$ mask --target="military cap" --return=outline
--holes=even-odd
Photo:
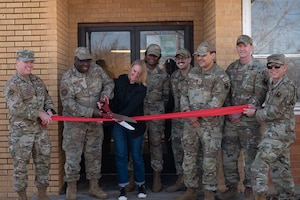
[[[161,53],[161,49],[159,45],[155,44],[151,44],[147,47],[146,51],[146,55],[155,55],[156,57],[160,57]]]
[[[182,49],[178,49],[176,52],[175,58],[177,55],[180,55],[187,58],[190,57],[191,57],[191,55],[190,51],[184,48],[180,48]]]
[[[75,56],[80,60],[91,60],[92,58],[92,57],[89,51],[86,47],[78,47],[75,51]]]
[[[247,45],[248,44],[252,45],[253,43],[252,38],[247,35],[240,35],[237,39],[236,45],[237,44],[238,46],[239,43],[243,43]]]
[[[286,58],[284,54],[273,54],[267,57],[267,63],[273,63],[284,64],[282,65],[286,64]]]
[[[194,53],[193,55],[200,55],[200,56],[204,55],[208,52],[216,52],[216,50],[215,45],[209,42],[203,41],[205,42],[203,42],[199,45],[197,49]]]
[[[20,49],[21,50],[17,50],[16,53],[16,58],[17,60],[21,60],[25,62],[26,61],[33,61],[34,59],[34,52],[30,50]]]

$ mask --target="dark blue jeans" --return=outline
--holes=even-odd
[[[134,175],[136,185],[141,185],[145,183],[145,170],[143,157],[142,150],[143,145],[144,135],[139,136],[134,138],[131,133],[119,125],[120,124],[115,123],[113,129],[113,136],[114,140],[116,164],[119,184],[121,187],[125,187],[128,183],[128,152],[130,152],[132,157],[134,170]]]

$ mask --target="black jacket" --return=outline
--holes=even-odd
[[[130,84],[129,79],[127,74],[123,74],[118,77],[115,82],[114,94],[114,98],[112,101],[110,106],[114,113],[116,113],[132,117],[133,116],[140,116],[144,115],[143,103],[146,95],[147,89],[147,87],[141,84],[136,83],[134,84]],[[133,135],[135,137],[142,135],[143,135],[146,129],[146,125],[144,121],[138,121],[138,124],[130,123],[135,129],[134,131],[130,131]]]

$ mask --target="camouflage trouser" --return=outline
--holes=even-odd
[[[18,192],[26,188],[27,188],[28,177],[27,174],[27,165],[30,161],[31,155],[35,166],[35,185],[38,187],[47,187],[49,184],[48,180],[50,165],[50,160],[51,146],[50,142],[49,133],[47,129],[41,128],[41,131],[38,133],[34,133],[14,132],[12,131],[8,137],[9,149],[10,152],[14,161],[14,191]]]
[[[183,168],[184,178],[184,182],[187,187],[198,188],[199,178],[197,175],[199,168],[198,164],[199,148],[203,149],[202,150],[203,156],[202,164],[203,170],[203,174],[202,179],[203,187],[208,190],[212,190],[216,191],[217,189],[218,154],[218,149],[220,149],[222,137],[221,136],[221,127],[214,124],[209,125],[200,123],[200,128],[193,128],[187,121],[184,125],[184,129],[183,134],[182,143],[184,151]]]
[[[228,187],[237,187],[240,180],[239,172],[238,167],[238,159],[241,151],[243,148],[244,156],[244,172],[245,176],[244,181],[244,187],[251,187],[251,165],[255,157],[257,151],[257,147],[261,139],[261,127],[258,125],[238,126],[230,122],[226,121],[226,126],[225,124],[222,145],[222,158],[223,166],[225,181],[225,185]]]
[[[162,143],[161,134],[164,133],[165,123],[165,121],[163,120],[155,120],[153,121],[148,121],[147,124],[147,131],[149,136],[150,148],[151,166],[154,172],[155,171],[161,172],[163,169],[163,154]]]
[[[290,165],[290,148],[291,142],[285,142],[268,138],[263,140],[259,145],[259,148],[251,169],[252,175],[252,180],[253,190],[257,193],[267,194],[268,190],[268,174],[269,170],[275,188],[279,195],[279,199],[287,199],[285,200],[293,199],[294,195],[294,183]]]
[[[184,152],[183,151],[181,140],[182,139],[184,123],[182,119],[172,119],[171,134],[172,145],[172,149],[173,153],[175,166],[177,175],[182,175],[183,173],[182,167],[183,159]]]
[[[78,181],[80,177],[80,165],[82,153],[84,154],[85,163],[86,177],[88,180],[93,179],[101,179],[102,149],[102,145],[104,137],[103,128],[102,124],[98,123],[90,123],[76,122],[78,123],[70,122],[65,122],[65,125],[63,133],[63,142],[62,147],[65,152],[66,160],[64,168],[65,168],[65,181],[67,182]]]
[[[183,171],[182,166],[183,162],[184,152],[182,144],[183,131],[184,127],[184,121],[181,119],[172,119],[171,140],[172,138],[172,148],[174,160],[176,172],[177,175],[183,175]],[[202,176],[203,172],[202,167],[203,161],[202,163],[203,157],[202,148],[199,148],[198,154],[197,159],[198,157],[198,173],[201,183],[202,181]]]

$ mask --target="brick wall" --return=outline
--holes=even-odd
[[[6,0],[6,2],[0,2],[0,40],[1,44],[0,51],[0,85],[1,91],[6,81],[15,71],[15,50],[22,48],[33,49],[36,53],[36,57],[34,73],[40,76],[44,81],[59,111],[61,111],[58,94],[58,86],[62,75],[73,63],[73,53],[77,45],[77,23],[113,22],[136,22],[159,21],[194,21],[194,50],[204,40],[215,42],[217,49],[217,60],[219,65],[225,68],[231,62],[237,58],[235,47],[236,37],[241,34],[242,27],[241,12],[241,0],[217,0],[213,1],[203,0],[150,0],[146,1],[130,0],[125,1],[121,0],[68,0],[64,1],[54,0]],[[0,94],[0,112],[5,114],[0,114],[0,199],[16,199],[12,186],[13,162],[8,152],[6,139],[8,132],[7,110],[4,97]],[[62,124],[56,122],[49,126],[51,135],[52,149],[49,193],[58,194],[64,183],[63,179],[64,171],[63,167],[64,161],[64,155],[61,149],[61,138]],[[292,147],[291,155],[293,171],[296,183],[300,185],[299,140],[296,140]],[[33,164],[29,164],[29,183],[28,194],[32,196],[35,192]],[[296,130],[299,137],[300,131],[300,119],[298,116]],[[220,178],[220,188],[224,188],[223,178]],[[244,164],[240,160],[240,166]]]
[[[66,57],[67,48],[68,44],[67,39],[67,13],[60,11],[66,15],[60,17],[61,22],[57,23],[57,8],[66,10],[68,4],[62,0],[58,8],[55,0],[8,0],[4,2],[0,2],[0,39],[1,43],[0,54],[0,65],[1,69],[0,78],[0,86],[1,90],[0,103],[0,134],[0,199],[16,199],[17,195],[13,190],[13,162],[9,153],[6,138],[8,134],[8,129],[7,110],[4,98],[2,94],[2,89],[7,81],[15,71],[15,53],[17,49],[25,48],[35,51],[35,64],[33,73],[40,76],[44,81],[55,104],[58,105],[58,92],[57,88],[58,82],[59,66],[67,65]],[[54,123],[49,126],[52,147],[50,181],[50,186],[48,190],[53,193],[57,193],[61,187],[61,175],[62,167],[59,161],[61,157],[60,138],[58,132],[58,124]],[[32,160],[28,166],[29,181],[27,193],[31,197],[36,191],[34,180],[34,174]],[[61,31],[58,29],[65,29]],[[58,47],[58,40],[60,43]]]

